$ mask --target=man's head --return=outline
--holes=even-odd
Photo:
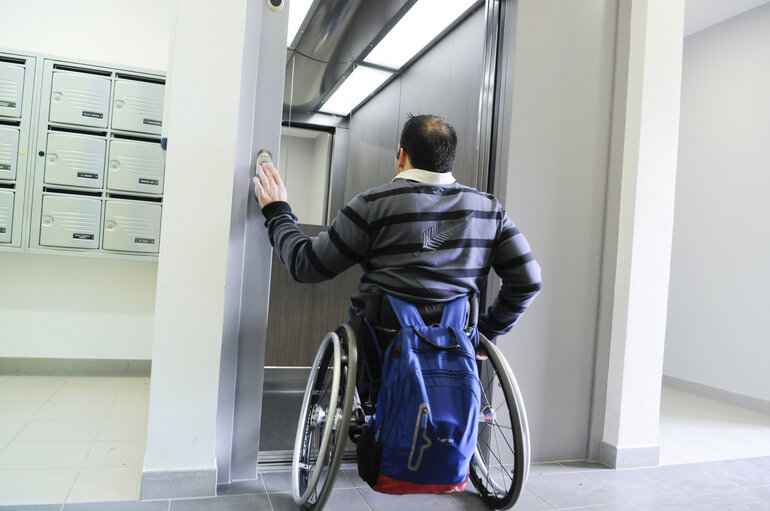
[[[453,127],[443,119],[434,115],[414,115],[409,114],[401,133],[400,142],[400,148],[405,152],[411,167],[437,172],[452,172],[457,142],[457,136]],[[399,149],[399,160],[403,158]]]

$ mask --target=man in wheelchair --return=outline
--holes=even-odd
[[[508,332],[541,289],[540,269],[523,234],[517,229],[494,196],[456,182],[452,174],[457,140],[455,129],[442,118],[432,115],[409,115],[401,134],[395,162],[395,176],[391,182],[356,195],[337,215],[328,231],[311,238],[301,231],[287,201],[287,190],[272,162],[263,163],[258,167],[259,179],[254,178],[255,192],[265,218],[270,241],[277,255],[296,281],[310,283],[328,280],[358,263],[363,271],[357,294],[351,297],[349,313],[355,336],[361,339],[356,350],[364,364],[358,364],[359,386],[364,404],[374,405],[378,391],[367,386],[379,377],[372,378],[372,346],[382,355],[402,326],[392,305],[401,301],[416,305],[420,323],[435,325],[441,324],[445,305],[465,296],[464,325],[455,325],[473,336],[476,330],[489,340]],[[492,268],[503,282],[495,300],[475,321],[477,299],[484,289],[488,274]],[[489,465],[482,472],[487,475]]]

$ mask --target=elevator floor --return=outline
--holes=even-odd
[[[265,375],[260,433],[260,462],[289,463],[294,444],[300,410],[309,373],[309,368],[284,368],[268,367],[265,371]]]

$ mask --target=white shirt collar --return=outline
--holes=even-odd
[[[440,173],[416,168],[412,168],[399,173],[394,177],[392,181],[399,179],[406,179],[416,181],[421,183],[430,184],[443,185],[455,183],[456,181],[451,172]]]

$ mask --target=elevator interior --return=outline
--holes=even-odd
[[[487,186],[495,60],[501,5],[494,0],[438,3],[446,10],[449,4],[457,3],[458,14],[414,56],[402,62],[381,63],[373,49],[392,32],[399,32],[398,20],[408,21],[410,10],[415,17],[430,2],[411,0],[390,0],[379,2],[340,0],[318,0],[313,2],[294,36],[290,14],[287,48],[282,132],[278,166],[288,188],[290,202],[304,231],[311,236],[326,229],[336,214],[354,195],[392,180],[399,133],[408,114],[429,113],[442,116],[454,126],[459,137],[454,172],[459,182],[484,190]],[[270,289],[259,463],[290,463],[297,418],[309,369],[323,335],[347,319],[348,298],[355,290],[362,271],[356,266],[325,283],[311,285],[294,283],[282,263],[273,255]],[[380,73],[381,84],[362,98],[335,97],[357,73]]]

